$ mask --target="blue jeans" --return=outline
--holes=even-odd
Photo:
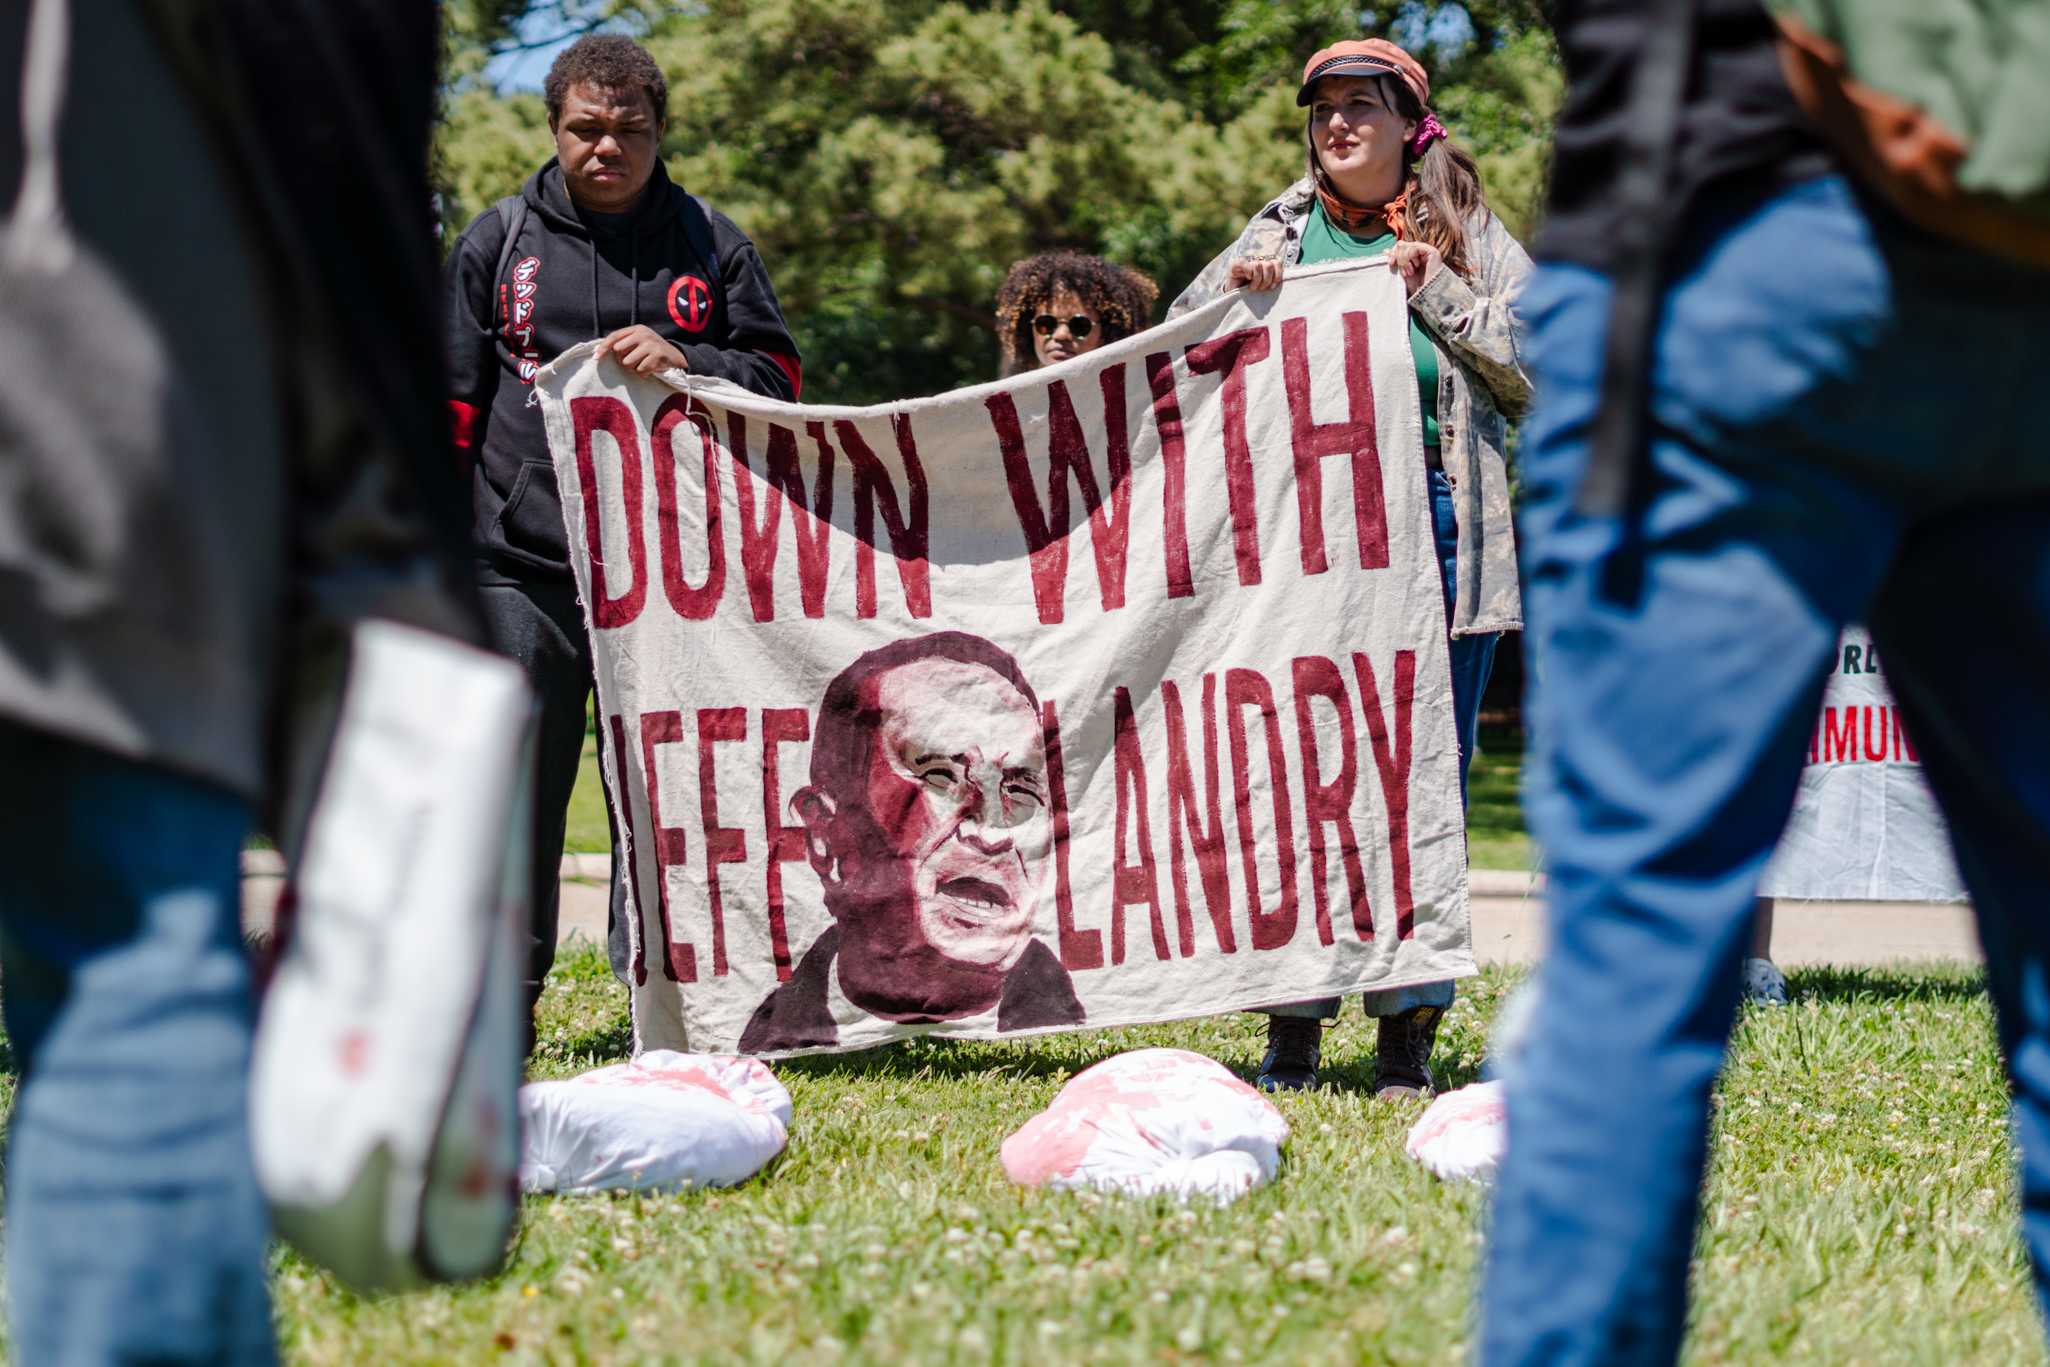
[[[2038,374],[2050,346],[2050,277],[1918,236],[1830,177],[1703,213],[1676,258],[1652,352],[1650,454],[1636,550],[1619,549],[1619,519],[1583,516],[1572,505],[1595,413],[1611,287],[1599,272],[1547,264],[1523,296],[1540,405],[1524,432],[1521,542],[1530,649],[1528,819],[1549,863],[1551,937],[1523,1062],[1507,1081],[1511,1142],[1499,1177],[1482,1299],[1481,1359],[1488,1363],[1663,1363],[1679,1352],[1711,1093],[1734,1017],[1758,879],[1787,817],[1841,626],[1869,622],[1946,814],[1981,924],[2024,1152],[2023,1213],[2040,1298],[2050,1243],[2050,972],[2050,716],[2039,691],[2050,666],[2050,468]],[[1605,589],[1619,554],[1637,558],[1641,588],[1626,602]]]
[[[1453,709],[1459,749],[1461,790],[1464,801],[1470,757],[1477,741],[1479,706],[1489,678],[1499,638],[1494,634],[1451,638],[1449,645]],[[1448,614],[1456,591],[1457,526],[1451,486],[1443,470],[1431,469],[1427,475],[1435,544]],[[1362,993],[1362,1001],[1368,1017],[1392,1017],[1421,1006],[1450,1007],[1456,991],[1453,981],[1444,981]],[[1264,1009],[1267,1015],[1311,1016],[1328,1021],[1337,1017],[1341,999],[1332,997]]]
[[[223,790],[0,721],[0,944],[0,1003],[20,1080],[7,1146],[5,1236],[12,1358],[23,1363],[269,1362],[273,1357],[265,1274],[267,1218],[252,1172],[246,1109],[252,1014],[248,965],[239,934],[239,850],[249,820],[246,802]]]

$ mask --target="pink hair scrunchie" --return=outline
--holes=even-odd
[[[1411,155],[1420,155],[1433,139],[1446,139],[1450,135],[1433,113],[1426,111],[1410,144]]]

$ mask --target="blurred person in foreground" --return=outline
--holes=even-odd
[[[1060,363],[1146,329],[1159,288],[1142,273],[1092,255],[1066,250],[1042,253],[1018,261],[1009,269],[997,297],[997,323],[1002,355],[1002,376]]]
[[[571,570],[559,490],[539,406],[529,404],[538,367],[574,345],[596,339],[621,367],[645,376],[672,369],[723,378],[761,395],[794,402],[801,387],[800,362],[760,255],[737,226],[668,178],[659,152],[669,116],[667,78],[644,48],[620,35],[590,35],[568,46],[553,62],[542,87],[554,152],[511,197],[476,216],[449,255],[445,272],[450,412],[472,497],[472,540],[480,595],[492,647],[521,664],[542,703],[536,769],[528,991],[530,1014],[555,958],[566,819],[581,763],[594,676],[590,642]],[[629,868],[615,818],[609,949],[615,975],[628,980]]]
[[[1523,301],[1539,401],[1522,443],[1522,536],[1534,682],[1525,714],[1536,745],[1526,783],[1532,833],[1548,855],[1551,936],[1523,1055],[1507,1078],[1510,1142],[1494,1200],[1479,1356],[1486,1363],[1665,1363],[1679,1353],[1712,1090],[1737,1005],[1756,887],[1788,814],[1841,627],[1869,622],[1945,813],[1980,922],[2023,1152],[2023,1225],[2041,1298],[2050,1246],[2050,969],[2050,724],[2039,686],[2050,665],[2050,447],[2041,434],[2037,373],[2050,345],[2050,271],[1953,239],[1962,206],[1927,216],[1945,235],[1923,231],[1843,172],[1787,86],[1772,20],[1755,2],[1588,0],[1557,6],[1556,29],[1569,80],[1539,269]]]
[[[1417,377],[1425,456],[1423,470],[1445,600],[1462,795],[1499,634],[1521,626],[1506,460],[1507,424],[1528,403],[1529,386],[1518,359],[1511,303],[1530,268],[1529,257],[1487,206],[1475,163],[1429,111],[1429,73],[1408,52],[1383,38],[1340,42],[1313,54],[1304,67],[1297,103],[1306,108],[1307,173],[1261,211],[1170,307],[1171,318],[1238,288],[1276,289],[1286,267],[1350,259],[1380,259],[1401,275],[1409,301],[1409,346]],[[1452,981],[1363,993],[1362,1004],[1378,1030],[1373,1095],[1390,1101],[1415,1099],[1435,1088],[1429,1065],[1440,1021],[1455,998]],[[1324,1024],[1338,1015],[1340,1000],[1328,998],[1268,1008],[1269,1037],[1256,1082],[1266,1091],[1316,1087]]]
[[[332,9],[309,0],[224,0],[200,5],[124,0],[38,0],[0,15],[0,319],[0,774],[0,996],[20,1078],[8,1138],[5,1227],[10,1356],[23,1363],[254,1363],[275,1357],[265,1283],[267,1216],[252,1170],[247,1111],[253,1001],[240,927],[239,859],[245,834],[279,794],[287,697],[333,682],[347,623],[371,614],[474,639],[479,632],[457,557],[457,515],[435,334],[426,147],[438,73],[436,7],[390,0]]]

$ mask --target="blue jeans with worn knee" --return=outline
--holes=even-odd
[[[1453,638],[1449,642],[1453,709],[1459,749],[1461,789],[1464,800],[1471,756],[1477,742],[1479,708],[1491,671],[1499,638],[1495,633]],[[1427,471],[1436,555],[1439,562],[1448,615],[1456,592],[1457,526],[1451,484],[1441,468]],[[1420,1006],[1449,1007],[1456,996],[1452,980],[1362,993],[1362,1002],[1369,1017],[1395,1016]],[[1265,1014],[1300,1016],[1329,1020],[1337,1016],[1341,999],[1333,997],[1265,1008]]]
[[[5,1244],[11,1356],[22,1363],[263,1363],[274,1359],[265,1276],[267,1217],[251,1169],[247,1094],[252,1018],[249,971],[239,932],[239,854],[250,811],[241,798],[215,787],[0,721],[0,935],[0,1002],[19,1077],[6,1161]]]
[[[1649,452],[1638,509],[1627,519],[1576,510],[1599,390],[1612,286],[1601,272],[1547,263],[1522,297],[1539,403],[1523,434],[1521,536],[1530,672],[1526,813],[1548,861],[1550,937],[1521,1066],[1507,1077],[1510,1144],[1498,1178],[1482,1295],[1480,1357],[1487,1364],[1668,1362],[1679,1352],[1712,1090],[1736,1011],[1758,880],[1789,813],[1841,626],[1869,623],[1941,804],[1979,917],[2024,1155],[2022,1212],[2040,1298],[2050,1251],[2050,941],[2050,716],[2040,686],[2050,674],[2050,441],[2045,441],[2039,371],[2050,350],[2050,274],[2005,264],[1909,230],[1834,177],[1705,208],[1676,254],[1651,352]]]

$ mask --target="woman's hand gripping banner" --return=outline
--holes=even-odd
[[[1373,264],[1299,273],[1272,294],[1230,296],[1171,323],[1048,369],[941,396],[867,408],[793,406],[680,372],[645,380],[573,348],[537,378],[596,662],[601,736],[637,905],[631,972],[636,1047],[768,1055],[860,1048],[925,1031],[978,1039],[1158,1021],[1471,974],[1464,831],[1440,573],[1434,561],[1417,393],[1400,279]]]

